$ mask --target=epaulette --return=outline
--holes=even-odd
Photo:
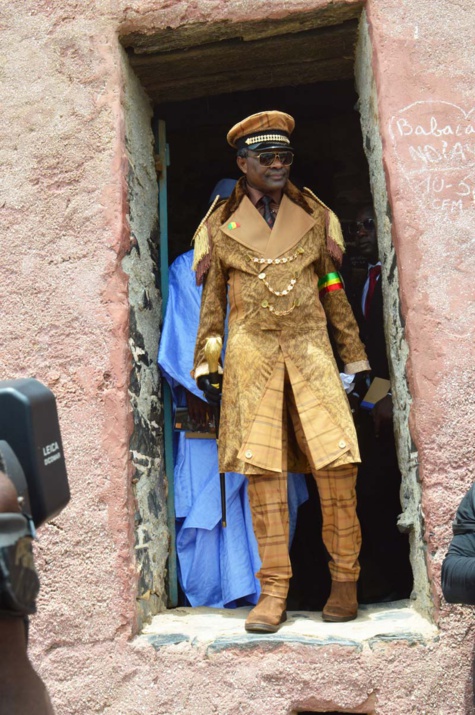
[[[207,224],[207,221],[215,209],[220,199],[220,195],[217,195],[204,217],[201,221],[193,237],[192,242],[194,249],[192,268],[196,273],[196,284],[201,285],[210,266],[212,245],[211,238]]]
[[[337,217],[331,209],[322,201],[308,188],[304,186],[303,193],[311,197],[320,205],[325,209],[325,219],[326,243],[328,252],[339,269],[341,267],[343,256],[346,250],[340,223]]]

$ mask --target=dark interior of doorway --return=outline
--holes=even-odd
[[[223,178],[239,178],[234,152],[226,143],[226,133],[235,122],[254,112],[274,108],[290,113],[296,120],[296,129],[292,139],[296,154],[290,178],[299,187],[308,186],[337,213],[342,223],[348,247],[345,270],[351,298],[356,299],[366,276],[366,263],[358,257],[348,230],[360,206],[371,201],[368,167],[364,152],[355,90],[351,79],[313,84],[238,92],[160,105],[155,117],[166,121],[170,158],[168,183],[169,261],[189,250],[194,230],[208,208],[210,195],[217,181]],[[409,597],[412,587],[408,539],[396,530],[395,523],[400,507],[397,483],[387,495],[385,506],[379,504],[381,490],[371,496],[371,487],[363,493],[366,522],[373,511],[383,521],[389,517],[395,522],[391,544],[373,527],[364,538],[359,595],[360,602],[365,603],[397,600]],[[312,478],[307,476],[310,500],[300,508],[296,533],[291,551],[293,573],[287,607],[296,610],[321,610],[330,590],[327,555],[321,539],[320,511],[317,491]],[[375,551],[388,566],[386,576],[374,563],[371,555]]]
[[[371,199],[367,163],[364,155],[358,113],[355,108],[358,99],[351,80],[304,85],[240,92],[160,105],[157,117],[166,121],[171,163],[168,172],[169,210],[169,253],[170,263],[178,255],[189,249],[191,238],[198,223],[207,209],[211,192],[217,181],[223,178],[239,178],[234,151],[226,143],[227,130],[240,118],[266,108],[276,108],[290,113],[296,120],[296,130],[292,138],[296,154],[290,178],[299,187],[307,186],[336,211],[344,223],[354,218],[357,207]]]

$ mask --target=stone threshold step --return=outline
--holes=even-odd
[[[373,643],[389,640],[407,641],[411,645],[418,643],[424,644],[436,638],[439,630],[433,623],[416,611],[409,600],[360,606],[358,619],[347,623],[327,623],[322,620],[321,612],[288,611],[288,619],[276,634],[247,634],[244,629],[244,623],[250,608],[226,609],[180,607],[166,611],[154,617],[150,624],[146,625],[139,639],[147,641],[158,649],[172,645],[188,643],[192,646],[206,646],[208,651],[216,651],[234,648],[250,648],[265,644],[269,646],[297,644],[313,646],[320,646],[332,644],[361,649],[366,642],[371,647]]]

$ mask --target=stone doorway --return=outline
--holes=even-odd
[[[205,211],[210,191],[219,178],[237,176],[232,152],[226,154],[224,139],[227,130],[237,117],[275,105],[297,118],[296,148],[303,160],[295,165],[293,175],[301,185],[309,186],[338,213],[344,226],[354,219],[357,205],[372,199],[367,161],[364,155],[359,115],[355,110],[359,98],[354,89],[354,50],[358,37],[358,25],[361,8],[353,4],[351,8],[294,16],[269,28],[266,22],[237,26],[182,27],[172,33],[164,31],[151,36],[130,36],[122,38],[132,66],[153,103],[156,116],[167,121],[171,158],[169,173],[170,208],[170,260],[188,249],[193,231]],[[413,506],[417,495],[410,493],[406,501]],[[383,176],[382,167],[378,166],[378,175]]]
[[[175,258],[190,249],[190,238],[207,209],[210,194],[217,181],[223,178],[239,179],[234,153],[225,143],[226,132],[239,116],[246,116],[263,108],[277,107],[292,114],[296,121],[296,130],[292,138],[296,154],[290,178],[300,189],[307,185],[326,203],[335,210],[341,221],[346,236],[348,251],[344,271],[350,297],[355,304],[366,276],[366,263],[359,259],[349,228],[360,206],[371,201],[368,164],[364,153],[359,114],[355,109],[358,99],[352,80],[337,80],[302,85],[273,88],[259,88],[247,91],[161,104],[155,110],[159,118],[166,121],[171,160],[168,170],[168,196],[169,256],[171,264]],[[318,494],[312,478],[307,477],[310,500],[300,508],[295,537],[291,553],[294,573],[289,594],[289,609],[321,611],[329,592],[330,582],[326,561],[328,557],[322,545]],[[387,553],[392,549],[401,563],[394,570],[399,572],[393,583],[392,576],[370,575],[368,569],[378,570],[388,559],[382,554],[374,558],[375,546],[369,547],[368,538],[375,539],[370,527],[362,557],[363,572],[360,582],[360,602],[376,602],[385,598],[395,600],[409,597],[412,588],[407,537],[395,535],[396,545],[386,543]],[[362,489],[361,512],[362,524],[368,531],[368,511],[363,502],[371,496],[361,480]],[[384,494],[385,498],[395,500],[391,513],[394,524],[401,510],[397,494]],[[382,534],[381,539],[381,550],[386,538]]]

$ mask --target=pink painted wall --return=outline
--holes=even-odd
[[[408,371],[412,396],[411,431],[419,453],[420,475],[423,487],[423,511],[425,516],[429,574],[432,579],[436,601],[439,593],[439,568],[445,552],[450,523],[461,496],[475,478],[474,451],[475,411],[473,397],[474,359],[473,336],[475,325],[474,252],[475,186],[475,93],[472,80],[475,64],[472,50],[474,37],[474,7],[446,2],[427,3],[369,2],[368,13],[374,46],[374,68],[378,90],[380,120],[387,180],[394,219],[393,236],[397,254],[402,308],[410,351]]]
[[[159,713],[285,715],[297,704],[324,710],[324,705],[361,711],[369,693],[377,694],[377,715],[417,714],[461,715],[470,712],[470,675],[473,641],[470,609],[442,607],[439,614],[440,640],[428,646],[397,643],[362,648],[284,646],[271,652],[230,650],[209,654],[186,645],[154,650],[134,641],[136,580],[133,557],[132,514],[128,445],[132,427],[127,390],[129,369],[127,280],[119,264],[128,244],[123,117],[118,31],[144,31],[195,22],[236,21],[278,17],[327,5],[323,0],[276,0],[267,4],[200,0],[191,3],[154,0],[10,0],[1,7],[2,42],[0,65],[3,104],[0,141],[4,179],[0,200],[2,223],[2,332],[1,378],[34,376],[49,385],[57,396],[72,490],[72,504],[42,532],[36,555],[42,582],[38,616],[33,620],[31,651],[60,715]],[[413,399],[411,426],[420,457],[429,572],[438,600],[440,564],[450,537],[450,522],[459,500],[474,477],[473,335],[475,328],[473,292],[474,256],[474,135],[466,133],[475,103],[473,37],[475,9],[470,2],[368,0],[387,182],[392,204],[403,310],[410,350],[409,373]]]

